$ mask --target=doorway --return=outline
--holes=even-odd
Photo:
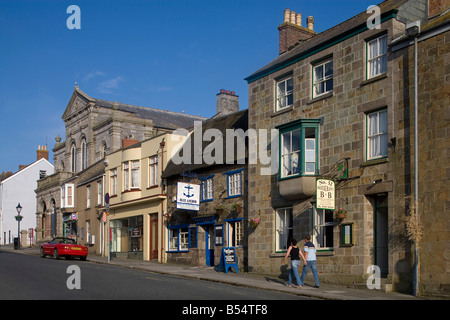
[[[153,260],[158,259],[158,214],[156,213],[150,215],[150,259]]]
[[[389,271],[388,256],[389,258],[388,242],[389,238],[388,233],[389,230],[388,225],[388,200],[387,195],[379,195],[375,197],[374,212],[374,260],[374,264],[380,268],[381,274],[382,277],[386,277]]]
[[[203,227],[205,231],[205,265],[208,266],[214,266],[214,224],[208,224],[203,226]]]

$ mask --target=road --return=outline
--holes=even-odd
[[[140,270],[76,260],[57,260],[53,258],[43,259],[37,256],[25,255],[0,251],[0,300],[47,300],[51,299],[66,300],[165,300],[225,300],[229,301],[248,300],[304,300],[309,298],[279,292],[234,286],[220,283],[152,273]],[[74,272],[71,266],[78,266]]]

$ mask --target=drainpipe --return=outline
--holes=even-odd
[[[406,35],[410,37],[414,37],[414,193],[415,215],[416,225],[418,222],[418,211],[419,207],[418,196],[418,40],[417,38],[420,33],[420,21],[416,21],[411,23],[407,24],[406,29]],[[414,255],[413,286],[413,292],[414,296],[418,296],[419,292],[419,272],[418,267],[419,261],[418,257],[419,251],[418,245],[415,239],[414,248]]]

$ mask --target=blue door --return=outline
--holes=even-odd
[[[214,232],[213,224],[209,225],[205,225],[204,227],[205,231],[205,262],[206,266],[214,266]]]

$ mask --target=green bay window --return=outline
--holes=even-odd
[[[314,119],[303,119],[289,124],[278,127],[280,134],[280,166],[279,175],[280,179],[309,175],[314,175],[318,174],[319,165],[318,160],[319,155],[318,148],[319,128],[320,120]]]

